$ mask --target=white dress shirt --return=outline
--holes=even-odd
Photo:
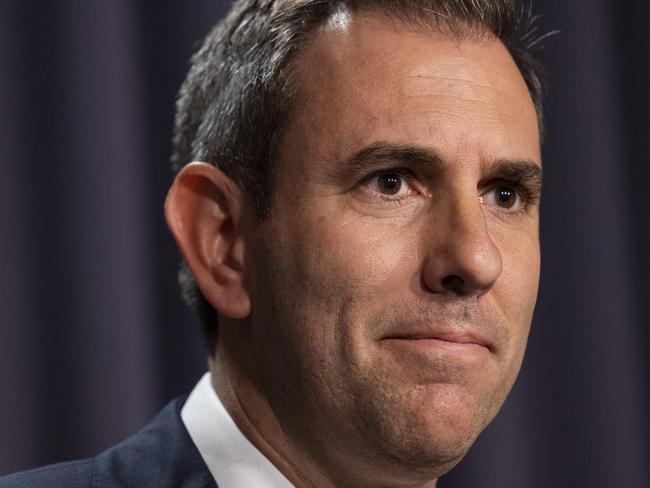
[[[220,488],[293,488],[293,486],[283,475],[241,432],[218,397],[211,384],[210,373],[206,373],[196,385],[182,409],[181,417],[194,443],[212,475]]]

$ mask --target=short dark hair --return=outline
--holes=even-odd
[[[226,18],[215,25],[192,60],[191,68],[180,90],[177,106],[172,162],[175,173],[190,161],[204,161],[215,165],[240,185],[252,198],[256,216],[263,220],[270,212],[273,187],[273,173],[280,139],[296,95],[289,82],[291,64],[313,31],[341,9],[382,12],[408,24],[444,32],[459,39],[474,35],[481,36],[492,35],[501,40],[512,56],[527,85],[537,112],[541,133],[543,92],[541,68],[531,52],[546,35],[537,35],[531,8],[522,6],[517,0],[237,0]],[[179,278],[184,300],[201,319],[208,351],[215,350],[217,332],[217,313],[198,289],[188,268],[182,263]]]

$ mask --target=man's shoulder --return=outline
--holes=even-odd
[[[136,434],[92,459],[53,465],[0,478],[0,488],[42,487],[47,488],[69,487],[100,488],[132,486],[140,488],[167,487],[199,488],[216,487],[215,482],[188,434],[180,417],[180,410],[185,400],[181,398],[170,403],[146,426]]]
[[[94,461],[90,459],[55,464],[3,477],[0,477],[0,488],[32,488],[36,487],[59,488],[88,488],[92,486],[93,467]]]

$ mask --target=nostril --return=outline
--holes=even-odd
[[[465,291],[465,283],[463,279],[459,276],[455,275],[449,275],[442,279],[442,286],[446,291],[454,293],[458,295],[463,295]]]

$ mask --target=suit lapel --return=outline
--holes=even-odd
[[[99,488],[131,486],[141,488],[217,488],[216,483],[192,441],[180,417],[180,411],[186,398],[180,398],[171,402],[144,428],[132,437],[102,453],[95,459],[93,471],[93,488]]]

